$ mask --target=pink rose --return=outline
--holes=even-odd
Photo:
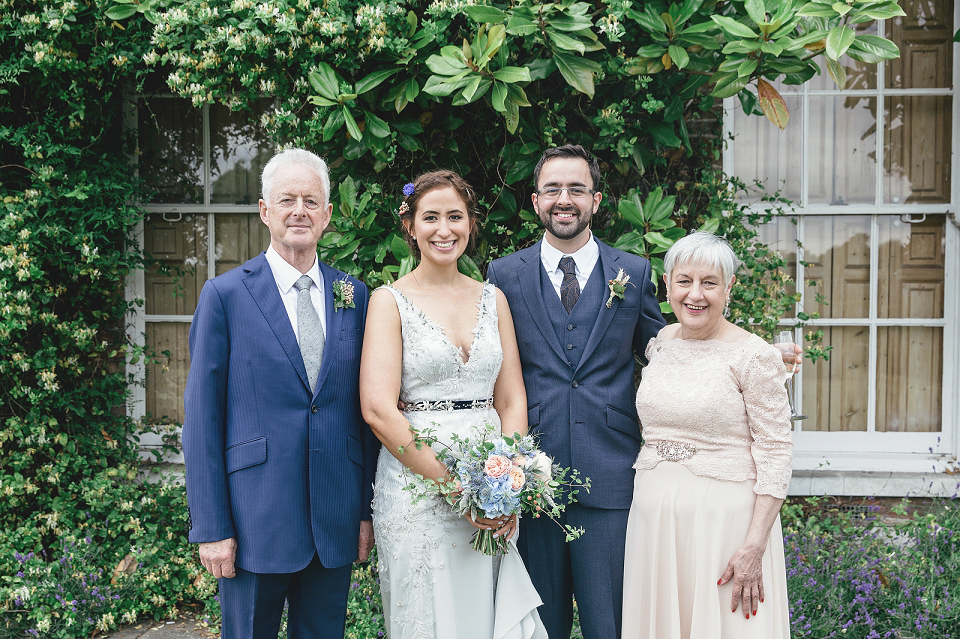
[[[525,476],[523,470],[516,466],[512,466],[508,472],[512,481],[511,486],[512,490],[517,491],[521,489],[525,483]]]
[[[507,473],[512,466],[511,460],[505,456],[499,455],[492,455],[487,460],[485,464],[485,472],[489,477],[498,478]]]

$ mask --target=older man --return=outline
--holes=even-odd
[[[373,541],[370,508],[377,442],[361,418],[358,391],[359,362],[368,293],[363,283],[317,261],[317,242],[331,218],[329,177],[325,161],[306,150],[294,149],[277,154],[264,168],[260,218],[270,231],[270,248],[245,264],[205,283],[190,331],[191,366],[187,382],[183,436],[191,526],[189,541],[198,543],[201,564],[219,580],[225,639],[277,637],[284,601],[288,603],[288,631],[291,639],[342,637],[352,561],[368,557]]]

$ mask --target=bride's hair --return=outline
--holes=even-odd
[[[413,183],[413,192],[403,198],[399,213],[403,235],[415,256],[420,259],[420,250],[410,231],[413,227],[414,219],[420,199],[431,191],[444,188],[453,188],[466,205],[466,211],[471,223],[470,239],[466,250],[471,252],[479,235],[479,223],[476,198],[473,189],[460,175],[453,171],[442,169],[424,173],[418,176]]]

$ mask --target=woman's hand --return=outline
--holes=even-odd
[[[748,620],[751,613],[756,616],[759,603],[764,602],[764,593],[761,561],[765,547],[759,547],[744,545],[739,548],[730,560],[717,585],[723,585],[733,579],[733,588],[731,600],[731,612],[735,612],[742,602],[742,611]]]
[[[466,513],[465,518],[475,527],[482,530],[494,530],[494,537],[505,537],[506,541],[512,539],[517,530],[516,514],[495,518],[471,517],[470,513]]]

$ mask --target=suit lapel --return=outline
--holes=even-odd
[[[299,346],[277,286],[276,281],[263,253],[243,265],[247,273],[243,281],[267,322],[273,331],[280,345],[297,372],[302,382],[309,389],[306,372]]]
[[[517,272],[519,283],[528,312],[532,320],[542,335],[545,341],[562,361],[567,361],[552,325],[543,300],[543,293],[541,289],[541,269],[540,250],[541,240],[521,256],[524,260],[524,264]]]
[[[339,339],[344,311],[337,312],[334,306],[333,284],[338,272],[320,261],[319,267],[324,283],[325,315],[326,335],[323,356],[317,382],[316,389],[319,391],[332,365],[333,360],[338,356]]]
[[[608,281],[616,277],[618,270],[617,264],[619,257],[618,253],[603,243],[597,240],[600,251],[600,260],[603,271],[602,285],[604,289],[603,302],[598,310],[598,315],[580,359],[580,368],[586,362],[597,347],[612,321],[621,300],[615,296],[610,309],[606,307],[606,302],[609,297],[607,286]]]

